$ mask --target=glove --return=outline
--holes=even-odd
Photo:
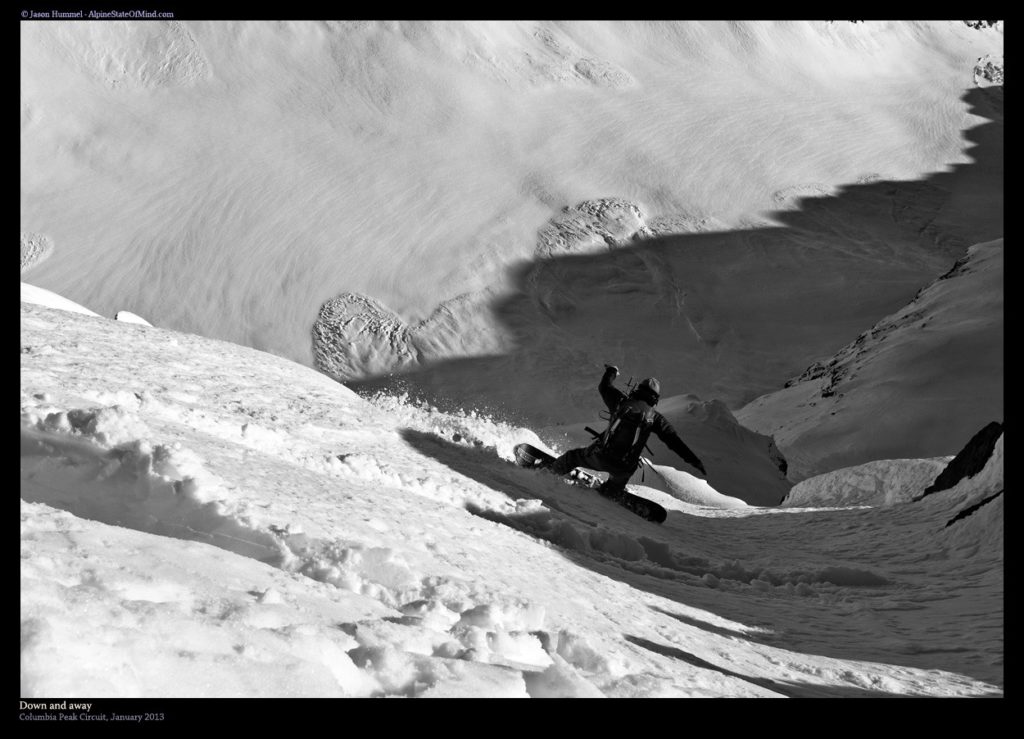
[[[605,364],[605,374],[606,376],[610,374],[612,379],[615,379],[619,374],[619,369],[613,365]]]

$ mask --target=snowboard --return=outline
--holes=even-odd
[[[575,484],[597,490],[602,496],[612,500],[642,518],[660,524],[667,518],[667,510],[656,503],[626,491],[616,494],[607,493],[601,489],[601,478],[580,468],[576,468],[569,473],[570,480]],[[555,460],[551,455],[529,444],[521,443],[514,448],[516,462],[519,466],[532,469],[543,469]]]

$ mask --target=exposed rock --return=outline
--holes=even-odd
[[[777,446],[774,437],[769,437],[768,450],[769,457],[775,464],[783,476],[786,476],[788,469],[788,463],[782,453]]]
[[[919,500],[930,494],[952,488],[964,479],[972,477],[984,469],[994,450],[996,443],[1004,431],[1001,423],[993,421],[977,432],[940,474],[932,484],[926,488],[922,494],[913,499]]]
[[[1002,55],[995,56],[991,55],[987,55],[979,58],[974,70],[974,84],[980,87],[987,87],[991,85],[1003,85],[1004,73],[1003,75],[1004,60]]]

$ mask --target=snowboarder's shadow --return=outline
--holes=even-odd
[[[904,695],[850,685],[822,685],[794,682],[784,682],[740,673],[715,664],[675,646],[657,643],[634,635],[624,634],[626,641],[658,654],[680,660],[701,669],[713,671],[747,682],[788,697],[807,697],[822,698],[835,697],[886,698],[909,697]],[[701,628],[706,628],[706,624],[701,624]]]
[[[539,499],[546,504],[553,503],[554,495],[546,490],[545,480],[533,472],[517,468],[513,463],[504,461],[495,455],[493,448],[486,448],[448,440],[438,435],[406,427],[400,433],[403,439],[418,452],[434,459],[455,471],[495,491],[503,493],[512,500]],[[549,483],[554,483],[556,479],[552,476]]]

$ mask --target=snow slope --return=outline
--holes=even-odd
[[[50,291],[22,282],[20,287],[21,301],[63,310],[99,317],[97,314],[81,305]]]
[[[312,369],[248,348],[155,327],[95,318],[23,302],[21,386],[21,696],[49,696],[977,696],[1002,694],[1002,526],[1001,498],[947,525],[1002,480],[1002,448],[977,477],[910,505],[866,510],[719,508],[695,506],[654,489],[637,489],[670,509],[664,526],[652,525],[592,493],[509,463],[514,442],[541,442],[533,432],[470,412],[451,414],[393,397],[367,401]]]
[[[1003,418],[1003,239],[972,246],[952,269],[917,294],[905,307],[874,325],[826,361],[816,362],[782,390],[760,397],[735,414],[748,427],[773,436],[792,468],[792,479],[798,480],[814,474],[878,459],[919,457],[956,453],[979,427]]]
[[[978,58],[1002,55],[1002,28],[970,28],[960,22],[471,22],[186,22],[21,23],[21,230],[59,245],[59,255],[33,267],[37,283],[110,316],[124,305],[160,325],[226,339],[312,364],[311,329],[325,303],[350,294],[375,302],[409,328],[422,325],[417,341],[427,357],[502,356],[519,346],[520,305],[504,310],[500,299],[524,293],[519,266],[570,250],[579,261],[551,267],[526,295],[545,306],[527,314],[538,344],[524,361],[528,373],[577,392],[590,383],[585,365],[635,356],[676,389],[736,406],[774,388],[809,358],[832,351],[837,333],[852,335],[890,312],[950,265],[965,245],[1001,236],[987,231],[1002,214],[1001,182],[965,150],[963,135],[984,120],[962,97],[972,87]],[[630,238],[639,211],[652,248],[589,264],[587,250]],[[353,371],[366,375],[390,366],[391,341],[381,341],[379,351],[353,351]],[[531,415],[546,411],[563,423],[580,421],[569,404],[538,393]],[[605,220],[599,239],[572,237],[589,215]],[[787,327],[795,315],[814,319],[798,331]],[[474,380],[448,372],[456,389]],[[626,203],[608,212],[585,203]],[[486,384],[511,374],[504,365]]]

